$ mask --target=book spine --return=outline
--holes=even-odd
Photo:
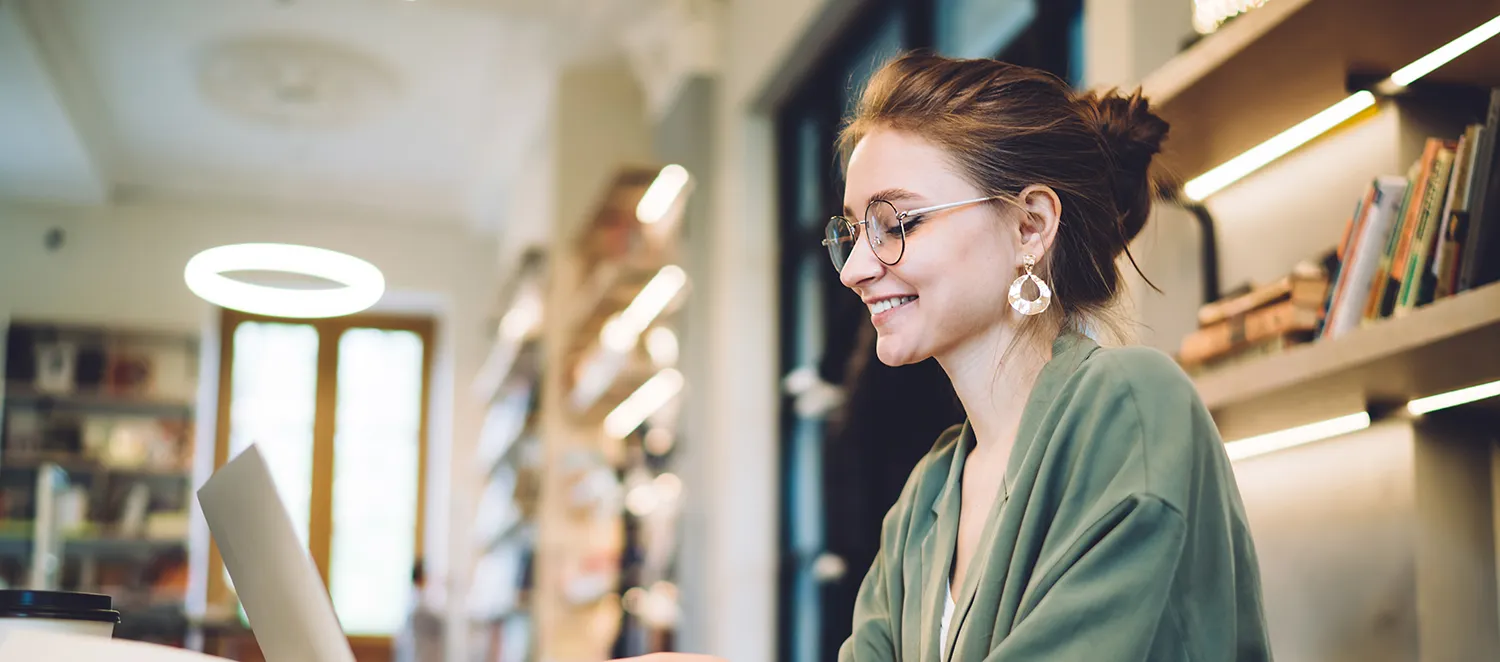
[[[1179,352],[1179,360],[1190,363],[1201,362],[1234,350],[1239,347],[1292,331],[1309,331],[1315,328],[1320,312],[1317,308],[1289,300],[1247,313],[1199,330],[1185,338]]]
[[[1407,198],[1408,180],[1403,177],[1382,177],[1377,180],[1378,190],[1374,205],[1369,209],[1346,268],[1348,280],[1341,285],[1340,299],[1329,312],[1330,318],[1323,334],[1327,337],[1335,337],[1358,326],[1377,280],[1383,278],[1380,267],[1383,246],[1387,245],[1397,218],[1399,205]]]
[[[1276,301],[1290,294],[1293,289],[1293,277],[1287,276],[1273,282],[1256,288],[1245,294],[1204,305],[1199,309],[1198,320],[1200,326],[1210,325]]]
[[[1338,252],[1339,261],[1334,273],[1328,301],[1324,307],[1325,313],[1323,322],[1318,330],[1319,337],[1332,336],[1335,323],[1344,308],[1348,305],[1345,300],[1350,298],[1353,278],[1353,266],[1359,253],[1362,238],[1366,234],[1368,221],[1380,195],[1380,180],[1372,180],[1364,196],[1360,199],[1348,224]]]
[[[1453,293],[1456,280],[1456,265],[1458,260],[1472,196],[1475,159],[1483,126],[1475,124],[1469,126],[1461,138],[1450,192],[1452,204],[1444,215],[1432,266],[1430,272],[1433,283],[1433,290],[1428,301],[1446,297]]]
[[[1422,285],[1428,256],[1432,247],[1438,220],[1448,199],[1449,182],[1457,144],[1445,140],[1434,162],[1433,169],[1428,178],[1406,262],[1404,266],[1394,314],[1400,316],[1415,307]]]
[[[1390,245],[1393,249],[1382,269],[1383,279],[1377,278],[1377,292],[1373,294],[1365,313],[1365,322],[1390,316],[1393,312],[1398,299],[1411,246],[1416,230],[1442,141],[1436,138],[1428,138],[1425,143],[1423,155],[1412,178],[1412,184],[1407,193],[1406,201],[1392,235]]]
[[[1484,252],[1482,244],[1487,241],[1486,234],[1493,235],[1500,234],[1500,229],[1493,227],[1498,221],[1490,222],[1491,218],[1500,216],[1500,199],[1500,184],[1495,181],[1500,173],[1495,164],[1496,156],[1497,135],[1500,131],[1500,87],[1492,88],[1490,102],[1480,147],[1476,154],[1472,201],[1465,234],[1458,281],[1455,291],[1461,292],[1482,284],[1482,271],[1489,266],[1480,264]],[[1497,256],[1489,256],[1489,260],[1495,260]]]

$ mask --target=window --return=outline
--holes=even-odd
[[[222,318],[222,352],[216,465],[221,465],[253,443],[260,447],[269,464],[280,495],[329,590],[336,613],[345,631],[355,637],[389,637],[401,627],[410,593],[413,564],[421,555],[428,389],[430,380],[432,321],[418,318],[354,316],[324,320],[276,319],[224,311]],[[216,571],[210,585],[210,599],[222,605],[229,597],[227,575]],[[215,549],[211,563],[222,565]]]
[[[970,58],[993,57],[1014,41],[1018,35],[1030,25],[1037,15],[1036,0],[937,0],[936,5],[936,46],[939,51],[950,56]]]

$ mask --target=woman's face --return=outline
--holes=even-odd
[[[1027,216],[1002,202],[988,202],[935,212],[908,224],[904,252],[894,265],[883,264],[872,251],[863,230],[840,274],[841,282],[860,296],[871,313],[877,333],[877,356],[888,366],[904,365],[943,355],[1002,324],[1012,324],[1016,315],[1007,303],[1007,289],[1022,263],[1021,251],[1029,246],[1019,220]],[[844,216],[861,220],[871,199],[888,200],[899,212],[978,198],[986,195],[955,173],[942,148],[912,134],[889,129],[876,129],[860,140],[848,161]]]

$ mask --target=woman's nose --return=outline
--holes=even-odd
[[[857,289],[859,285],[876,279],[883,273],[886,267],[875,255],[866,238],[862,234],[855,238],[853,249],[839,273],[841,283],[851,289]]]

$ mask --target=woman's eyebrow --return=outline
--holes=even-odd
[[[881,200],[888,202],[895,202],[912,199],[921,197],[919,195],[906,189],[898,188],[889,188],[873,193],[866,201],[866,207],[870,201]],[[854,212],[846,204],[843,209],[844,216],[854,217]]]

